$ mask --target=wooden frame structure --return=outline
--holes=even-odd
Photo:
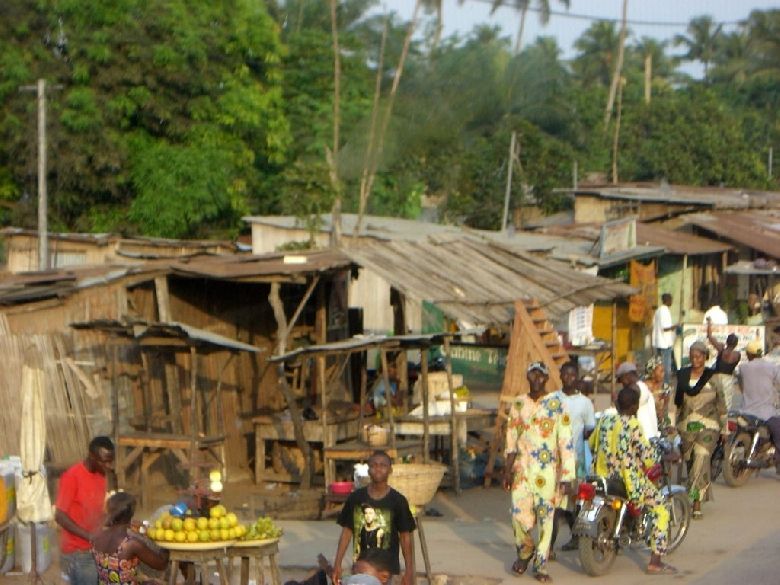
[[[441,333],[431,334],[357,337],[337,342],[306,347],[269,358],[269,362],[278,364],[283,370],[285,363],[295,368],[302,368],[308,360],[315,360],[319,389],[321,416],[319,422],[322,428],[324,471],[326,488],[335,478],[335,461],[340,460],[365,460],[376,448],[356,439],[336,443],[328,425],[327,403],[330,383],[335,383],[344,369],[344,365],[352,354],[366,352],[372,349],[379,351],[385,388],[391,387],[387,372],[389,352],[414,350],[419,349],[421,353],[421,373],[423,416],[422,444],[415,441],[398,441],[395,436],[396,428],[391,402],[387,400],[385,411],[389,428],[389,444],[385,449],[391,457],[396,458],[406,454],[422,452],[424,462],[428,462],[430,450],[430,418],[428,410],[428,357],[427,350],[434,346],[443,346],[444,351],[451,411],[449,418],[449,433],[451,440],[451,454],[453,485],[456,493],[460,493],[460,481],[458,451],[458,435],[459,421],[455,406],[450,359],[450,340],[462,333]],[[364,363],[361,373],[360,404],[358,428],[362,428],[367,395],[367,371]],[[326,365],[328,358],[335,360],[329,382]],[[309,459],[306,464],[310,469],[313,463]],[[298,424],[303,428],[304,422],[299,419]]]
[[[164,417],[171,421],[170,432],[152,432],[151,425],[153,416],[149,389],[143,381],[139,383],[143,405],[143,431],[124,433],[120,431],[118,385],[114,384],[112,425],[116,451],[116,468],[118,487],[125,487],[130,467],[138,461],[141,505],[145,504],[149,494],[148,470],[166,451],[172,453],[183,467],[189,468],[191,480],[198,480],[201,465],[208,465],[209,460],[220,467],[224,479],[227,474],[224,450],[224,422],[221,407],[221,375],[213,394],[208,400],[198,392],[198,357],[200,353],[230,352],[222,370],[227,366],[238,351],[261,352],[259,348],[180,323],[150,323],[139,321],[98,320],[92,322],[72,324],[74,328],[99,330],[131,341],[140,350],[144,371],[148,368],[148,351],[189,353],[190,373],[189,387],[190,395],[188,418],[189,432],[185,434],[181,416],[184,412],[182,397],[177,386],[167,387],[170,416]],[[216,428],[211,428],[209,411],[213,404],[216,411],[215,416]],[[195,458],[200,454],[206,459],[200,465]],[[117,375],[115,352],[113,376]]]

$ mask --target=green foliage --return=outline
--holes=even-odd
[[[213,2],[205,0],[4,0],[0,14],[0,223],[15,222],[30,228],[35,222],[36,118],[35,95],[18,89],[44,76],[50,85],[48,108],[50,224],[55,229],[202,238],[237,232],[245,213],[285,213],[310,220],[330,211],[336,195],[325,151],[333,148],[334,75],[329,2],[298,0]],[[534,201],[551,213],[566,206],[554,189],[570,184],[572,162],[577,161],[582,176],[611,169],[612,128],[603,128],[603,114],[616,57],[618,31],[614,23],[595,22],[575,44],[577,55],[566,63],[554,39],[538,38],[518,54],[496,28],[478,26],[469,34],[434,41],[414,36],[383,148],[367,212],[414,218],[420,215],[423,197],[438,201],[442,218],[482,228],[497,228],[502,215],[510,134],[518,132],[521,164],[515,170],[510,203],[513,208]],[[683,77],[665,43],[629,35],[625,56],[618,172],[622,181],[665,179],[675,183],[777,188],[766,176],[767,148],[780,149],[780,9],[753,12],[744,24],[724,32],[706,18],[695,19],[678,41],[688,60],[706,67],[706,81]],[[380,118],[385,107],[407,25],[395,15],[380,15],[375,0],[339,0],[337,11],[341,52],[340,138],[335,159],[344,212],[356,211],[368,144],[382,25],[389,26],[381,82]],[[645,105],[644,62],[652,57],[652,101]],[[417,30],[437,19],[440,2],[425,2],[432,10]],[[521,10],[525,6],[550,7],[546,2],[497,2]]]

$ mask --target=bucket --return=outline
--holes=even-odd
[[[0,488],[4,493],[0,498],[0,524],[5,522],[13,518],[16,512],[16,476],[21,474],[21,463],[17,461],[5,459],[7,460],[0,460]]]
[[[19,522],[16,528],[16,537],[15,550],[16,565],[21,568],[23,573],[30,573],[32,568],[31,547],[31,537],[30,528],[33,524],[27,524]],[[51,564],[51,539],[49,527],[47,523],[35,523],[37,543],[36,549],[37,557],[36,567],[39,574],[45,572]]]
[[[15,526],[10,525],[0,538],[0,562],[0,574],[4,574],[13,570],[15,562],[15,543],[16,533]]]

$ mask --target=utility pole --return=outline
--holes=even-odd
[[[38,126],[37,130],[38,144],[38,216],[39,270],[44,271],[50,268],[48,248],[47,195],[47,162],[46,153],[47,147],[46,124],[46,79],[38,79],[37,84],[33,86],[22,86],[19,91],[35,91],[37,95],[37,112]],[[60,89],[62,85],[55,85],[52,89]]]

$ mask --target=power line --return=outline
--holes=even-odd
[[[622,19],[614,17],[603,17],[578,13],[572,13],[567,11],[551,10],[548,12],[552,16],[567,18],[575,20],[584,20],[594,22],[603,22],[620,23]],[[630,26],[678,27],[687,27],[691,22],[673,21],[661,21],[649,20],[630,19],[626,22]],[[716,26],[729,26],[742,25],[746,23],[746,19],[731,21],[726,21],[712,22]],[[493,5],[493,0],[469,0],[473,2]],[[530,6],[527,9],[528,12],[540,13],[543,11],[539,8]],[[502,8],[513,9],[510,5]]]

